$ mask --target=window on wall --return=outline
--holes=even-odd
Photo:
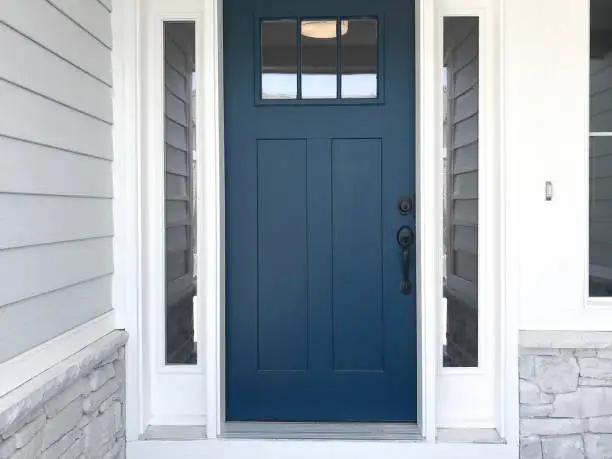
[[[445,367],[478,367],[478,289],[479,267],[478,259],[479,195],[479,132],[479,19],[475,17],[445,17],[444,24],[443,84],[441,90],[444,103],[443,144],[442,158],[444,175],[443,188],[443,213],[444,255],[443,291],[446,316],[444,335],[445,339],[443,350]]]
[[[378,20],[373,18],[340,18],[304,19],[289,18],[285,19],[265,20],[261,22],[261,39],[260,100],[304,100],[377,99],[379,95],[379,41]]]
[[[608,0],[591,0],[590,11],[591,22],[590,29],[590,98],[589,201],[589,285],[590,297],[612,296],[612,20],[612,2]]]

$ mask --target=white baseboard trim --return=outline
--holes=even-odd
[[[115,329],[115,314],[114,309],[88,322],[58,336],[7,361],[0,364],[0,398],[23,384],[29,380],[106,335]]]
[[[127,458],[132,459],[198,459],[202,458],[231,459],[237,458],[248,459],[283,459],[289,457],[293,459],[343,459],[347,458],[358,459],[384,458],[389,459],[423,458],[432,459],[515,459],[519,457],[518,447],[505,444],[434,443],[402,441],[349,441],[327,440],[246,440],[219,439],[213,440],[178,441],[163,441],[147,440],[127,442]]]

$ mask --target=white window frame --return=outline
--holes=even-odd
[[[205,425],[208,439],[217,439],[223,432],[224,416],[223,307],[224,302],[223,151],[223,117],[222,56],[218,51],[222,38],[222,17],[221,0],[127,0],[115,5],[113,12],[115,87],[115,185],[116,263],[120,271],[115,280],[114,300],[118,310],[118,326],[129,330],[127,389],[127,436],[136,441],[149,425]],[[494,369],[484,366],[464,372],[459,369],[442,370],[440,324],[442,297],[440,260],[431,254],[442,254],[440,162],[435,154],[441,144],[440,96],[441,92],[441,16],[450,14],[482,17],[480,24],[481,44],[485,35],[492,39],[486,47],[487,56],[496,50],[494,0],[440,0],[437,6],[430,0],[420,0],[417,4],[417,178],[419,219],[417,223],[418,291],[418,346],[419,360],[418,389],[420,396],[418,418],[426,443],[435,445],[438,427],[494,427],[510,442],[518,437],[517,322],[516,309],[506,309],[502,286],[497,282],[499,300],[490,302],[500,314],[492,311],[487,320],[497,320],[497,337],[487,350],[498,358]],[[160,293],[153,280],[163,278],[163,266],[159,256],[162,241],[160,235],[147,237],[147,227],[159,229],[160,211],[147,212],[147,200],[159,195],[159,157],[155,164],[147,156],[160,153],[159,125],[163,106],[159,92],[161,76],[161,24],[163,20],[195,20],[199,47],[196,47],[198,75],[198,221],[197,226],[200,258],[198,265],[198,299],[204,312],[197,325],[199,337],[204,337],[197,366],[190,368],[165,368],[159,340],[163,308],[150,300],[154,292]],[[495,372],[494,383],[499,389],[492,406],[478,419],[452,419],[439,405],[449,397],[443,394],[451,381],[461,382],[482,376],[484,368]],[[183,393],[185,399],[171,402],[182,406],[189,401],[193,412],[178,411],[159,402],[170,391]],[[488,252],[491,259],[479,261],[479,272],[486,263],[492,266],[505,260],[500,250]],[[193,403],[194,390],[204,394],[204,406]],[[486,142],[494,142],[496,127],[491,124],[492,133]],[[159,76],[151,83],[149,78],[156,70]],[[473,412],[473,406],[464,406],[466,414]],[[497,94],[489,94],[490,102],[496,101]],[[491,58],[488,65],[495,67],[496,62]],[[491,81],[496,81],[497,73],[493,72]],[[157,24],[152,30],[147,24]]]
[[[439,2],[436,11],[437,31],[436,35],[437,101],[437,129],[439,181],[437,206],[442,220],[444,206],[442,193],[444,177],[441,154],[443,146],[443,67],[444,19],[454,17],[478,17],[479,47],[479,107],[478,128],[479,132],[478,215],[478,367],[444,367],[442,361],[442,345],[439,346],[438,369],[438,426],[449,428],[494,428],[502,432],[503,426],[498,408],[501,404],[503,391],[498,383],[501,368],[499,364],[501,345],[499,340],[501,325],[499,311],[503,303],[500,288],[500,281],[503,270],[500,257],[501,233],[501,202],[502,191],[499,178],[499,140],[497,136],[499,115],[498,90],[495,68],[496,35],[494,2],[474,0],[444,0]],[[439,234],[438,252],[442,261],[443,245],[443,235]],[[438,274],[438,290],[443,291],[441,270]],[[440,299],[440,320],[446,320],[442,311],[445,302]],[[441,334],[445,328],[442,322],[440,326]],[[443,343],[444,335],[438,339]]]

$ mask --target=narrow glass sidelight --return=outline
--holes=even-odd
[[[271,100],[296,99],[298,91],[298,54],[297,19],[282,19],[280,20],[265,20],[261,22],[261,98]]]
[[[444,173],[443,188],[443,236],[444,242],[443,259],[443,288],[445,321],[443,345],[443,363],[445,367],[478,367],[478,339],[479,319],[478,296],[479,262],[478,212],[479,192],[478,170],[479,166],[479,21],[477,17],[445,17],[444,21],[443,70],[443,85],[440,89],[444,103],[442,165]]]
[[[165,290],[166,294],[165,311],[166,326],[165,341],[166,364],[197,364],[197,345],[194,325],[197,321],[196,265],[197,261],[196,218],[196,136],[195,97],[196,93],[195,78],[196,74],[195,57],[195,22],[166,22],[164,28],[164,55],[165,183],[164,211],[165,217]]]
[[[589,100],[590,116],[589,181],[589,291],[591,297],[612,297],[612,291],[612,24],[609,19],[612,12],[612,3],[607,0],[590,0],[590,96]]]

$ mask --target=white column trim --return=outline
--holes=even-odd
[[[200,277],[204,285],[205,298],[203,302],[205,309],[206,377],[206,403],[207,437],[215,440],[221,433],[221,428],[225,418],[225,344],[224,340],[225,320],[225,228],[224,221],[225,209],[223,100],[223,48],[223,0],[206,1],[204,17],[211,19],[203,26],[203,54],[205,65],[202,95],[203,125],[203,142],[204,160],[198,173],[201,178],[202,192],[198,201],[203,208],[202,216],[198,230],[203,236],[206,258],[202,265],[205,272]]]
[[[141,56],[141,0],[125,0],[115,3],[111,15],[113,39],[112,63],[113,69],[113,109],[114,113],[113,140],[114,159],[113,164],[113,184],[114,194],[113,205],[114,227],[113,253],[114,259],[113,292],[113,305],[116,311],[116,327],[128,330],[129,338],[126,348],[126,361],[130,363],[126,373],[126,398],[129,402],[126,408],[126,435],[128,440],[135,440],[146,427],[145,421],[149,409],[146,396],[147,388],[144,383],[143,333],[142,274],[142,259],[141,160],[141,89],[140,81],[142,73]]]
[[[436,376],[440,362],[438,348],[438,306],[442,301],[442,290],[438,288],[440,268],[436,254],[439,250],[442,234],[441,216],[436,201],[441,189],[437,187],[436,164],[436,152],[440,146],[436,134],[437,118],[438,114],[435,106],[437,85],[436,70],[436,26],[434,2],[425,0],[418,0],[417,5],[417,18],[416,83],[416,124],[417,148],[416,152],[417,234],[417,257],[419,269],[417,271],[417,285],[418,355],[420,360],[418,385],[419,399],[419,420],[423,435],[427,442],[436,442],[436,409],[437,391]],[[440,228],[440,231],[432,231],[431,228]]]

